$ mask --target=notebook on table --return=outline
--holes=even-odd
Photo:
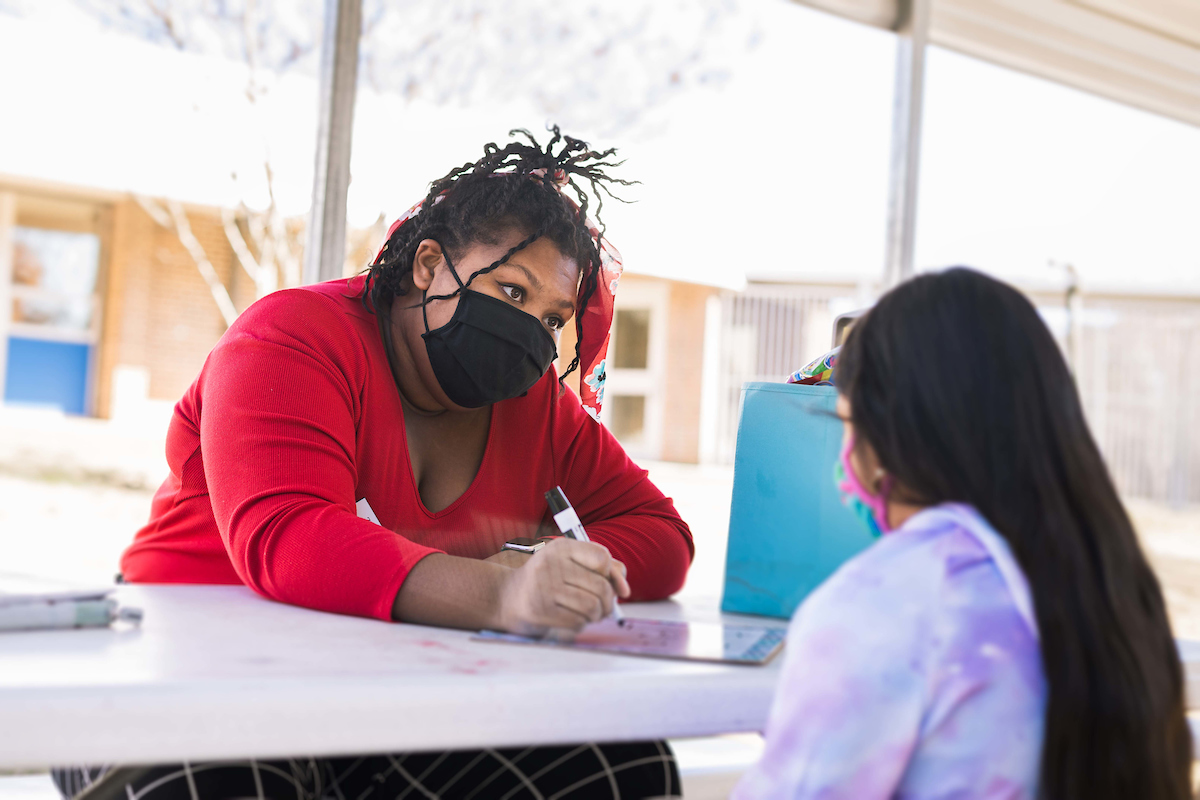
[[[481,632],[473,638],[477,640],[525,645],[548,646],[638,656],[702,662],[754,665],[766,664],[783,646],[786,628],[749,625],[738,625],[704,622],[687,622],[626,618],[621,625],[609,618],[589,625],[571,638],[538,638],[488,631]]]
[[[118,620],[135,624],[139,624],[143,616],[140,609],[119,606],[118,602],[113,596],[116,586],[87,586],[54,579],[0,572],[0,632],[58,629],[105,627]]]
[[[116,586],[87,586],[60,580],[12,573],[0,572],[0,607],[20,605],[31,603],[60,602],[103,599],[116,591]]]

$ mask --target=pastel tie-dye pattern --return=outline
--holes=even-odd
[[[765,798],[947,800],[951,798],[1030,799],[1036,798],[1046,690],[1028,586],[1005,541],[970,506],[947,504],[920,512],[845,565],[808,598],[792,618],[783,668],[767,727],[765,756],[743,778],[732,796],[738,800]]]

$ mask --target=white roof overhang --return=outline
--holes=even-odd
[[[930,43],[1185,122],[1200,126],[1200,3],[1195,0],[931,0]],[[901,14],[903,0],[796,0],[806,5],[877,27],[894,29]]]

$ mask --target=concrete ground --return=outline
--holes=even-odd
[[[153,425],[126,425],[0,410],[0,570],[62,577],[84,582],[111,582],[119,554],[145,520],[153,491],[164,473],[161,420]],[[697,555],[682,595],[718,598],[722,590],[726,537],[733,472],[727,467],[651,463],[646,465],[658,486],[671,497],[694,531]],[[1127,504],[1164,589],[1177,636],[1200,640],[1200,507],[1175,509],[1134,499]],[[741,766],[754,760],[761,747],[761,737],[752,734],[675,742],[681,765],[688,772],[687,797],[700,799],[726,796]],[[0,777],[0,798],[48,800],[56,796],[44,775]]]
[[[37,469],[27,461],[15,463],[0,459],[0,569],[55,576],[89,582],[112,580],[120,552],[147,518],[153,483],[139,484],[135,479],[113,478],[112,472],[86,471],[73,467]],[[726,537],[733,472],[727,467],[653,463],[647,465],[656,484],[675,500],[678,509],[691,526],[696,543],[696,557],[682,595],[697,597],[717,597],[722,592]],[[1127,503],[1146,550],[1164,588],[1177,637],[1200,639],[1200,507],[1177,509],[1134,499]]]

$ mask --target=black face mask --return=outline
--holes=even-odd
[[[536,318],[498,299],[467,289],[459,278],[447,254],[446,262],[460,287],[458,305],[450,321],[436,330],[430,330],[424,302],[422,308],[426,332],[422,335],[434,374],[447,397],[459,407],[477,408],[522,395],[544,376],[557,355],[554,339]]]

